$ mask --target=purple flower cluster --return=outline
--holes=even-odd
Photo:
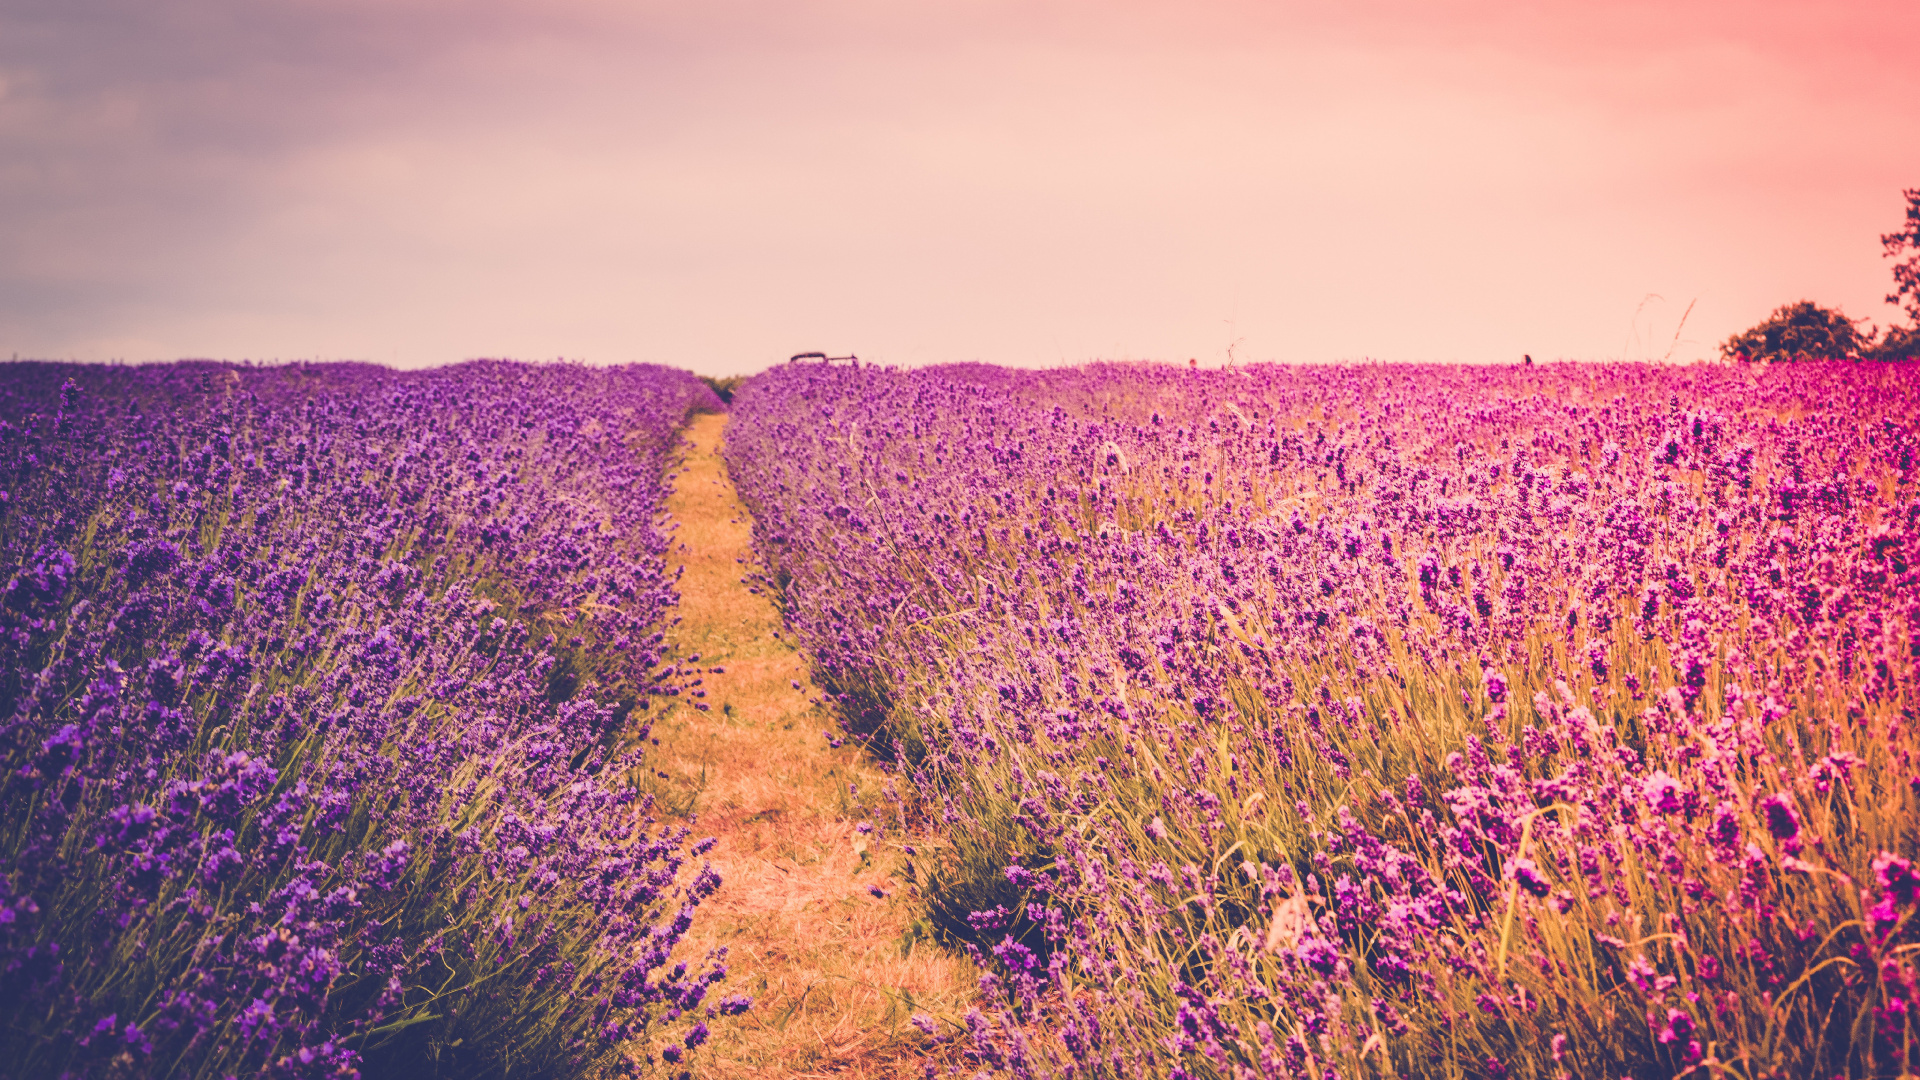
[[[649,366],[608,369],[478,362],[414,374],[356,365],[91,367],[29,364],[0,367],[0,939],[0,1052],[11,1075],[227,1077],[544,1071],[642,1064],[650,1037],[697,1046],[708,1017],[743,1006],[706,1000],[726,971],[718,955],[688,965],[671,956],[696,906],[719,885],[685,828],[656,824],[632,783],[646,729],[627,718],[673,687],[660,632],[677,600],[660,519],[669,449],[689,411],[718,404],[692,375]]]
[[[1920,811],[1915,632],[1920,629],[1920,380],[1911,366],[1260,367],[1211,373],[1132,364],[1035,373],[971,366],[914,371],[794,364],[755,378],[736,395],[726,451],[788,621],[852,733],[891,763],[948,842],[918,869],[936,916],[981,955],[997,1006],[944,1034],[975,1062],[1014,1075],[1295,1076],[1903,1075],[1920,1068],[1915,861]]]

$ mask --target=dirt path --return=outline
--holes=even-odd
[[[834,721],[810,699],[804,660],[778,633],[780,620],[770,600],[743,583],[751,565],[750,523],[718,456],[725,416],[698,416],[686,433],[685,462],[667,506],[679,527],[671,559],[682,565],[680,623],[668,633],[674,656],[699,657],[705,698],[684,698],[654,719],[656,794],[665,813],[698,816],[696,834],[719,837],[711,857],[725,884],[700,910],[683,950],[727,946],[731,973],[722,991],[754,995],[755,1007],[736,1022],[716,1024],[713,1042],[691,1057],[695,1075],[709,1077],[921,1075],[920,1036],[906,1022],[914,1011],[949,1016],[965,1010],[978,978],[973,967],[915,933],[916,903],[903,877],[905,857],[880,775],[853,747],[831,748],[824,733]],[[858,831],[863,822],[879,827],[870,835]]]

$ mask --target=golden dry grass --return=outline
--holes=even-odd
[[[680,621],[669,633],[673,654],[725,672],[704,674],[705,713],[684,697],[653,721],[658,745],[650,755],[661,810],[697,817],[696,834],[719,838],[710,856],[725,884],[700,910],[681,955],[725,945],[732,972],[720,992],[751,994],[757,1001],[747,1015],[715,1024],[713,1041],[691,1057],[696,1077],[853,1077],[921,1076],[923,1039],[906,1021],[917,1010],[947,1019],[966,1011],[979,977],[971,962],[914,933],[920,903],[908,881],[901,833],[865,838],[855,831],[859,822],[890,823],[895,815],[881,791],[885,779],[853,746],[831,749],[822,731],[834,725],[826,710],[810,703],[805,661],[776,635],[780,623],[773,604],[743,583],[751,556],[749,519],[725,473],[718,449],[726,417],[705,414],[691,424],[669,508],[678,529],[672,558],[682,566]]]

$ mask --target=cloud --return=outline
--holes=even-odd
[[[1646,293],[1703,298],[1690,326],[1722,336],[1805,292],[1869,313],[1886,287],[1874,238],[1892,224],[1920,119],[1920,77],[1899,50],[1920,28],[1913,5],[1455,4],[713,2],[47,3],[0,3],[0,349],[63,355],[351,355],[434,363],[480,353],[662,359],[711,370],[748,367],[812,344],[913,361],[973,358],[1033,363],[1113,354],[1239,356],[1487,359],[1521,351],[1603,356],[1634,347],[1633,309]]]

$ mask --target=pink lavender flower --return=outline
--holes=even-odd
[[[1895,855],[1890,852],[1881,851],[1872,859],[1871,867],[1881,888],[1902,908],[1913,906],[1920,895],[1920,875],[1916,875],[1912,861]]]
[[[1643,795],[1648,805],[1657,812],[1663,814],[1675,813],[1681,810],[1683,805],[1682,799],[1683,787],[1663,770],[1657,770],[1642,782]]]
[[[1797,855],[1802,847],[1800,839],[1800,820],[1792,794],[1785,792],[1778,792],[1760,799],[1757,808],[1769,831],[1782,845],[1789,854]]]
[[[1508,862],[1510,877],[1526,892],[1538,898],[1545,898],[1552,888],[1540,875],[1538,865],[1530,859],[1523,857],[1516,857]]]
[[[1484,676],[1484,687],[1490,701],[1497,705],[1506,702],[1508,685],[1506,680],[1502,674],[1496,671],[1487,671]]]
[[[1920,895],[1920,875],[1916,875],[1912,861],[1883,851],[1874,856],[1871,866],[1882,893],[1881,898],[1868,910],[1868,918],[1882,934],[1887,933],[1904,919]]]
[[[1694,1022],[1692,1016],[1683,1010],[1669,1008],[1666,1013],[1663,1024],[1656,1037],[1662,1044],[1670,1044],[1689,1039],[1694,1030]]]
[[[1858,740],[1892,738],[1907,762],[1912,732],[1888,722],[1912,696],[1913,497],[1914,373],[1791,364],[1766,372],[1584,367],[1558,373],[1429,367],[1170,372],[1147,364],[1026,373],[979,366],[909,372],[795,364],[761,376],[737,397],[726,453],[744,496],[758,508],[758,558],[783,582],[783,611],[844,727],[883,752],[946,830],[992,842],[964,873],[927,891],[947,926],[976,944],[999,1007],[968,1022],[979,1066],[1018,1076],[1041,1072],[1022,1036],[1056,962],[1077,974],[1056,1018],[1097,999],[1099,1024],[1061,1023],[1060,1071],[1172,1076],[1232,1071],[1229,1058],[1284,1076],[1375,1053],[1434,1061],[1477,1039],[1498,1057],[1468,1070],[1524,1072],[1501,1042],[1517,1008],[1540,1030],[1579,1031],[1600,989],[1562,973],[1539,1001],[1495,980],[1488,958],[1532,964],[1518,914],[1510,941],[1488,907],[1523,889],[1618,959],[1681,917],[1694,971],[1634,956],[1618,988],[1647,1017],[1654,1060],[1625,1060],[1576,1033],[1554,1043],[1557,1073],[1656,1071],[1702,1060],[1709,1014],[1722,1061],[1755,1049],[1734,1032],[1765,1029],[1781,990],[1818,963],[1825,935],[1850,919],[1793,872],[1819,837],[1796,799],[1841,788],[1907,798]],[[1853,1068],[1835,1036],[1775,1044],[1784,1074],[1831,1075]],[[1019,918],[1020,888],[1003,874],[1007,852],[1047,852],[1047,903]],[[1147,994],[1146,954],[1182,956],[1182,990]],[[1875,1009],[1871,979],[1834,989],[1839,1011]],[[1703,941],[1751,941],[1736,962],[1693,953]],[[1645,873],[1676,910],[1643,909]],[[996,948],[1019,920],[1029,953]],[[1818,712],[1844,697],[1851,707],[1829,725]],[[1363,996],[1380,1025],[1351,1023]],[[1238,944],[1263,941],[1257,972]],[[1432,1002],[1480,1001],[1467,1017]]]

